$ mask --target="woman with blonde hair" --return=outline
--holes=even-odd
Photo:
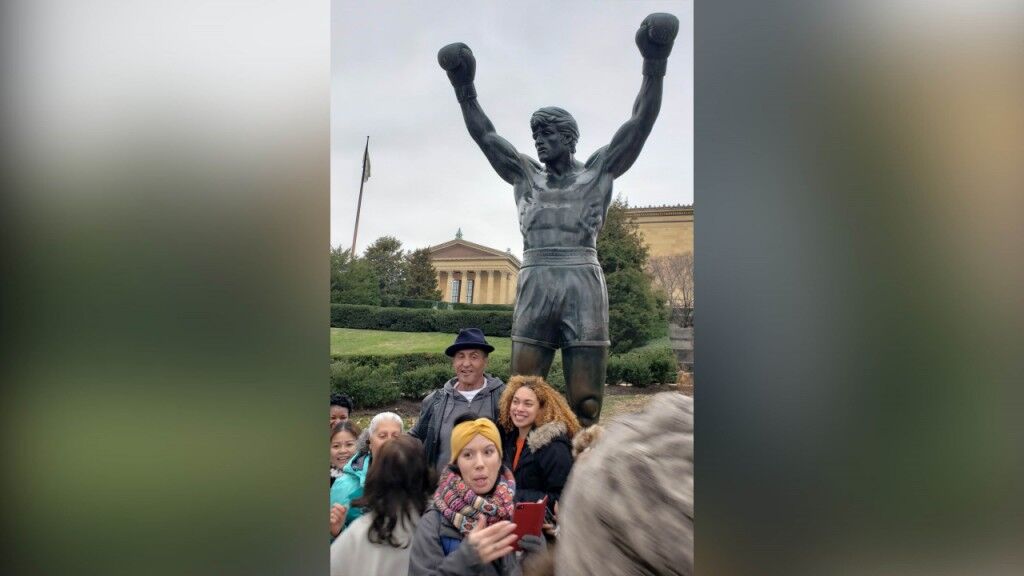
[[[505,432],[504,449],[505,464],[513,471],[516,483],[515,501],[520,502],[535,502],[547,497],[547,507],[553,512],[573,465],[572,439],[580,429],[579,422],[562,395],[538,376],[520,376],[510,378],[499,402],[499,424]]]

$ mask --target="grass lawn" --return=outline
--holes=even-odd
[[[339,328],[330,328],[331,353],[348,355],[369,354],[396,354],[430,352],[441,353],[454,342],[455,334],[437,333],[396,332]],[[506,358],[510,357],[511,339],[506,337],[487,337],[487,341],[496,348],[492,355]]]

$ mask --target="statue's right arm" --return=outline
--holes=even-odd
[[[475,59],[470,49],[464,43],[454,43],[446,46],[438,52],[438,62],[446,72],[455,90],[467,128],[472,138],[476,142],[500,177],[510,184],[514,184],[525,176],[525,170],[520,155],[510,143],[496,133],[493,125],[478,103],[473,82],[475,75]]]
[[[497,134],[491,122],[483,112],[476,98],[461,102],[463,114],[467,128],[471,136],[481,149],[492,166],[502,179],[510,184],[514,184],[524,176],[525,172],[519,155],[515,148],[506,140]]]

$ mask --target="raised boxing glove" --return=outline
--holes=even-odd
[[[646,17],[641,24],[636,36],[636,43],[645,60],[644,69],[644,75],[663,76],[665,72],[666,60],[671,52],[675,38],[678,32],[679,22],[674,15],[666,13],[653,13]]]
[[[438,52],[438,61],[440,65],[447,73],[449,79],[455,90],[460,102],[475,97],[475,90],[473,84],[475,73],[475,59],[471,50],[468,46],[461,42],[447,45]]]

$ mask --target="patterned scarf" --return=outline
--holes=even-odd
[[[511,520],[515,487],[514,475],[507,467],[502,466],[495,488],[488,496],[479,496],[465,483],[460,475],[450,467],[446,468],[440,479],[433,500],[435,506],[445,518],[463,534],[468,534],[476,525],[479,519],[483,518],[486,526],[502,520]]]

